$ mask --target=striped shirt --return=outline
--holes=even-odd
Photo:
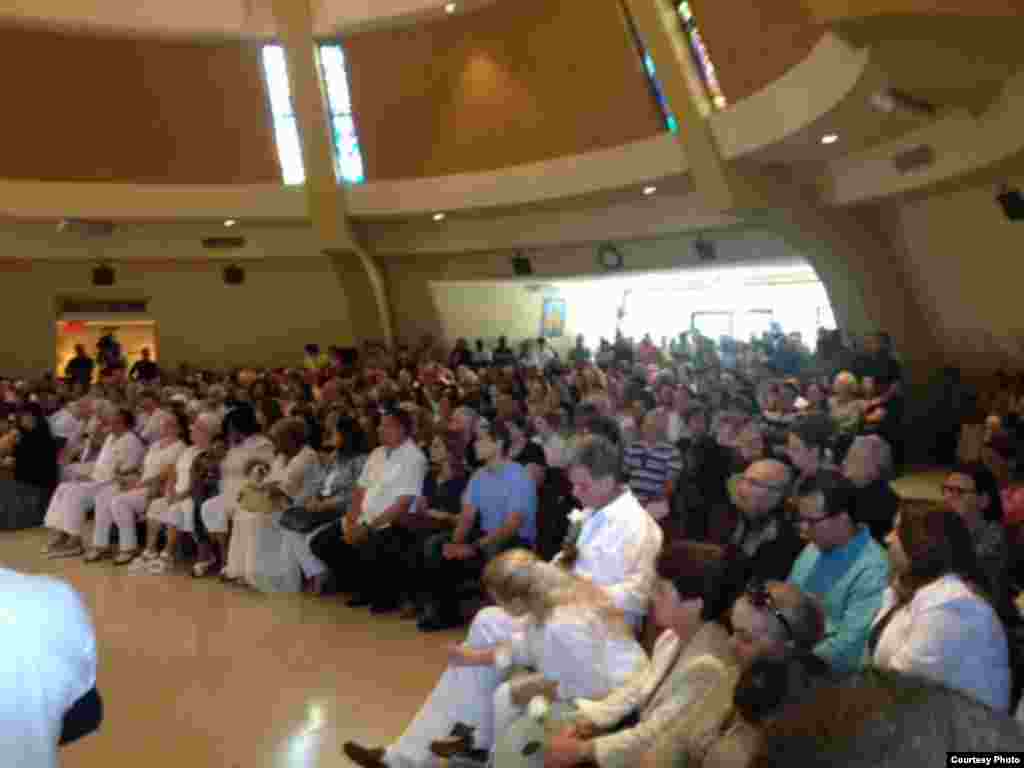
[[[642,504],[664,498],[666,483],[677,479],[682,470],[682,458],[678,449],[667,441],[650,444],[638,440],[633,442],[625,449],[624,466],[627,481],[634,494]]]

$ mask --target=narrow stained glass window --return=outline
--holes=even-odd
[[[652,94],[661,112],[667,129],[674,134],[678,132],[678,123],[668,104],[661,85],[657,77],[655,64],[646,47],[627,8],[624,4],[623,9],[627,23],[629,27],[644,68]]]
[[[344,56],[341,46],[335,42],[319,45],[320,65],[326,87],[331,124],[336,172],[338,178],[349,183],[362,183],[365,179],[364,167],[352,109]],[[297,185],[305,182],[305,172],[297,120],[290,91],[285,51],[280,45],[265,45],[262,50],[262,58],[273,120],[275,137],[284,184]]]
[[[690,50],[712,103],[716,109],[724,109],[728,103],[717,77],[716,71],[699,30],[697,23],[688,0],[680,0],[678,10],[689,44]]]
[[[305,172],[296,117],[291,96],[284,49],[278,45],[267,45],[262,48],[262,60],[270,101],[275,136],[284,184],[297,185],[305,182]]]
[[[333,43],[320,45],[320,60],[327,92],[332,125],[332,131],[335,153],[336,170],[339,177],[349,183],[362,183],[365,179],[364,165],[352,109],[347,70],[343,49],[340,44]]]

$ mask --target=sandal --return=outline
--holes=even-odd
[[[139,554],[138,550],[126,550],[120,552],[114,559],[114,565],[121,566],[128,565],[137,558]]]

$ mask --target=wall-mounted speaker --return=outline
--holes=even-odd
[[[246,238],[239,236],[220,236],[214,237],[202,238],[201,243],[204,248],[212,250],[230,250],[243,248],[246,244]]]
[[[1024,220],[1024,195],[1019,188],[1005,187],[997,196],[997,200],[1003,210],[1006,217],[1011,221],[1019,221]]]
[[[521,255],[517,255],[511,259],[515,276],[528,276],[533,274],[532,264],[529,258]]]
[[[233,264],[226,266],[223,270],[223,280],[226,285],[240,285],[244,283],[245,277],[245,270],[241,267]]]
[[[100,287],[114,286],[116,277],[114,269],[107,265],[101,265],[94,268],[92,272],[92,285]]]

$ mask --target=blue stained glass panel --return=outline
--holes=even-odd
[[[328,103],[331,114],[333,139],[335,152],[336,174],[344,181],[350,183],[362,183],[365,179],[365,170],[354,119],[347,71],[343,49],[340,45],[331,43],[320,45],[320,60],[328,97]]]

